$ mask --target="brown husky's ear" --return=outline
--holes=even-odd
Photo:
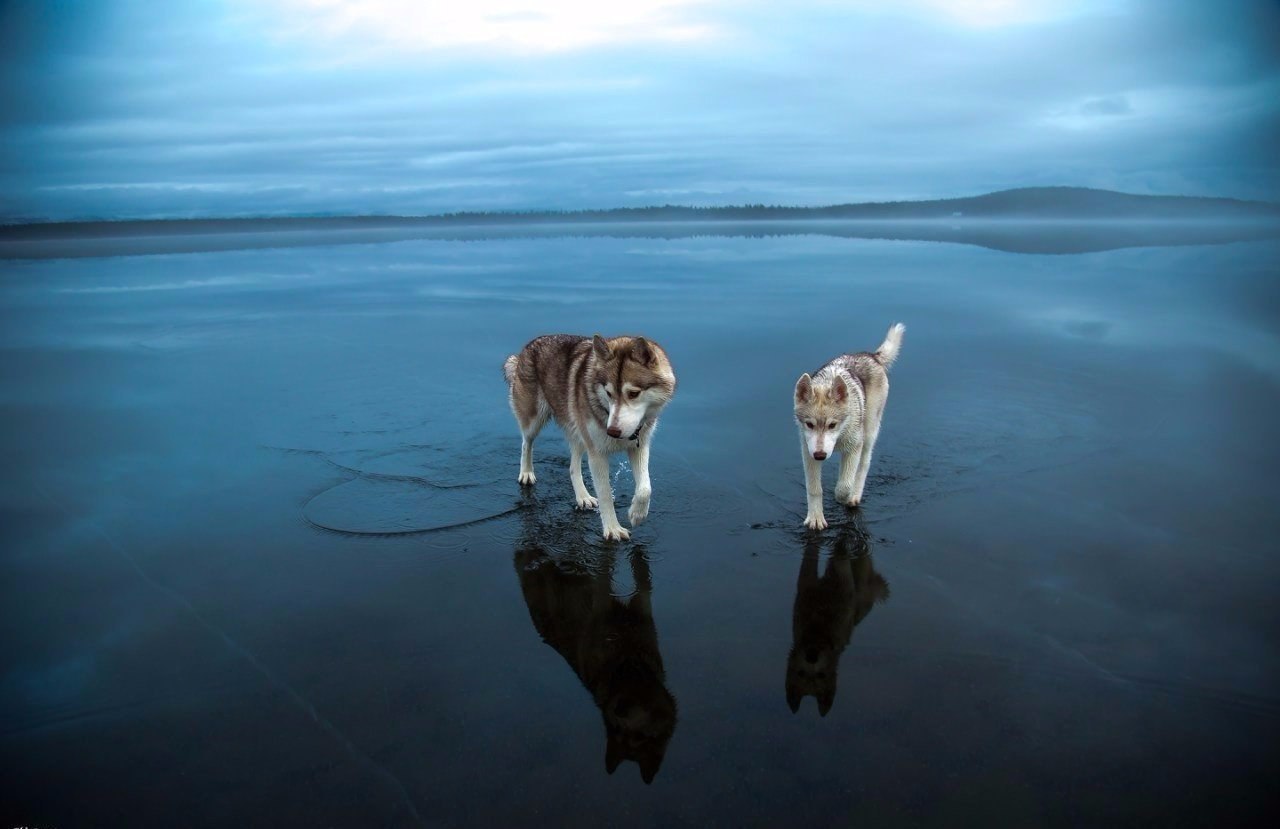
[[[834,702],[835,690],[834,686],[824,690],[819,694],[816,695],[819,713],[820,717],[825,717],[830,710]]]
[[[808,373],[804,373],[799,379],[795,388],[795,399],[797,403],[804,403],[809,401],[812,396],[812,379]]]
[[[663,759],[663,754],[650,752],[636,760],[640,767],[641,775],[643,782],[647,785],[651,784],[659,769]]]
[[[593,346],[595,353],[600,359],[607,360],[611,357],[611,352],[608,343],[598,334],[593,335]]]
[[[834,399],[838,402],[842,403],[846,401],[848,397],[849,391],[848,387],[843,377],[837,374],[834,379],[832,387]]]
[[[646,366],[650,366],[654,364],[655,360],[655,356],[647,340],[643,337],[637,337],[632,341],[631,348],[631,352],[635,360]]]
[[[789,707],[793,714],[797,713],[803,696],[800,690],[788,682],[786,689],[786,699]]]

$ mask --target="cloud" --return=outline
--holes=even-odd
[[[547,53],[613,46],[640,41],[694,41],[713,36],[715,28],[690,16],[689,11],[699,5],[699,0],[628,0],[624,2],[600,2],[596,0],[540,0],[536,4],[514,0],[469,0],[463,3],[439,3],[416,0],[275,0],[276,12],[292,35],[324,38],[345,43],[357,41],[368,47],[388,47],[407,52],[455,52],[480,49],[510,52]]]
[[[1268,3],[1117,2],[969,3],[730,3],[705,0],[691,3],[642,3],[625,12],[599,11],[556,26],[599,33],[553,47],[513,46],[511,31],[535,33],[570,6],[474,2],[465,10],[395,18],[396,4],[203,3],[8,4],[0,8],[0,43],[14,49],[0,74],[0,214],[11,218],[436,212],[469,209],[609,207],[645,202],[804,204],[959,195],[1032,184],[1105,185],[1123,189],[1275,199],[1280,186],[1274,139],[1280,120],[1280,10]],[[480,34],[417,36],[418,28],[446,13]],[[691,39],[673,35],[684,26],[703,33]]]
[[[1080,114],[1084,116],[1114,116],[1131,114],[1133,109],[1125,95],[1114,95],[1105,97],[1091,99],[1084,102],[1079,109]]]

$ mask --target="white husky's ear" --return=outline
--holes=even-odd
[[[843,377],[837,374],[834,379],[832,388],[834,399],[838,402],[842,403],[846,401],[848,397],[849,391],[848,387]]]
[[[596,354],[600,359],[607,360],[611,357],[611,352],[608,344],[599,334],[595,334],[593,338],[593,347]]]
[[[804,373],[799,379],[795,388],[795,399],[797,403],[804,403],[809,401],[812,397],[812,379],[808,373]]]

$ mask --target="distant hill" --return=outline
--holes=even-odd
[[[1139,220],[1188,219],[1280,218],[1280,204],[1223,198],[1136,195],[1106,190],[1076,187],[1035,187],[1004,190],[978,196],[942,200],[852,204],[813,209],[839,218],[939,218],[961,216],[975,218],[1030,219],[1135,219]]]
[[[1080,187],[1037,187],[1005,190],[972,197],[919,201],[875,202],[812,207],[752,205],[715,207],[660,206],[569,211],[468,212],[420,216],[351,216],[34,222],[0,225],[0,242],[113,237],[299,231],[459,227],[540,223],[575,223],[832,220],[906,222],[946,220],[953,223],[969,220],[1105,222],[1120,221],[1178,221],[1211,222],[1256,220],[1280,222],[1280,204],[1223,198],[1138,195]]]

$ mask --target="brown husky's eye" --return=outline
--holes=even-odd
[[[640,391],[636,389],[633,389],[629,391],[628,390],[627,395],[628,399],[633,400],[639,397]]]

